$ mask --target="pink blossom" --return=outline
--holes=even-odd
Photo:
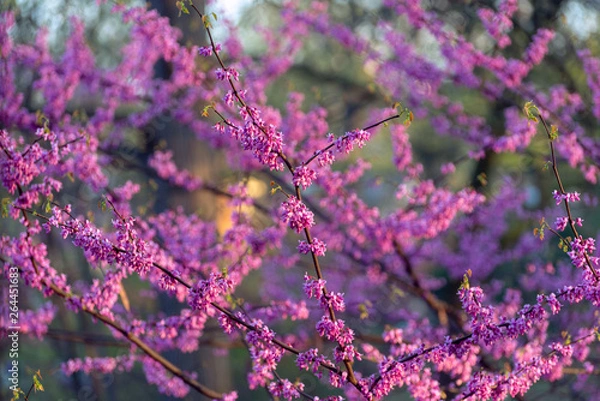
[[[316,171],[303,165],[295,168],[293,182],[295,186],[299,186],[303,189],[308,188],[317,177]]]
[[[193,309],[197,309],[206,312],[211,303],[216,301],[218,297],[226,294],[233,286],[232,281],[226,277],[211,272],[210,278],[207,280],[200,280],[190,291],[188,297],[188,303]]]
[[[288,223],[289,227],[299,233],[304,229],[312,227],[314,224],[314,214],[307,208],[305,204],[300,201],[296,198],[292,196],[282,203],[281,208],[281,217],[284,223]]]

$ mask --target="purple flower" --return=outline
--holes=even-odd
[[[192,309],[195,309],[206,312],[212,302],[215,302],[219,297],[224,295],[233,288],[233,284],[231,280],[219,274],[211,273],[209,279],[205,280],[201,280],[193,287],[189,290],[188,303]]]
[[[291,196],[281,205],[281,217],[284,223],[288,223],[289,227],[299,233],[304,229],[312,227],[314,224],[314,214],[307,208],[305,204],[300,201],[295,197]]]
[[[317,177],[317,173],[312,169],[304,165],[303,165],[296,168],[294,172],[293,182],[295,186],[299,186],[303,189],[308,188]]]

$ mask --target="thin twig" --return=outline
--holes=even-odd
[[[549,144],[551,152],[551,157],[552,169],[558,185],[561,195],[566,195],[566,193],[558,169],[554,145],[550,130],[543,116],[538,112],[538,116],[543,125],[549,140]],[[568,219],[569,225],[573,233],[575,238],[580,239],[584,238],[578,233],[575,225],[575,221],[572,216],[569,202],[567,199],[563,199]],[[593,275],[597,283],[600,278],[592,264],[588,254],[584,250],[583,254],[588,268]]]

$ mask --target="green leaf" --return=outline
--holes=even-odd
[[[544,240],[545,236],[545,229],[549,227],[549,226],[546,222],[544,217],[543,216],[540,220],[540,226],[535,228],[534,228],[533,232],[535,237],[539,237],[541,239],[539,240]]]
[[[275,185],[277,184],[273,181],[270,182],[271,187],[270,194],[273,195],[278,191],[282,191],[283,193],[283,188],[279,185]]]
[[[551,141],[553,141],[557,139],[558,137],[558,129],[555,125],[551,125],[550,130],[549,136]]]
[[[43,127],[45,132],[48,132],[49,130],[49,126],[48,128],[49,123],[49,119],[40,111],[38,110],[36,113],[36,120],[37,124],[42,126]]]
[[[406,294],[403,290],[396,286],[393,286],[392,289],[392,293],[394,297],[402,298],[406,296]]]
[[[209,110],[214,108],[215,107],[211,104],[204,107],[201,114],[204,117],[208,117],[209,115]]]
[[[103,198],[99,200],[98,205],[102,212],[105,212],[107,209],[107,205],[106,200],[103,196]]]
[[[405,112],[407,112],[407,115],[404,121],[404,125],[408,127],[409,126],[411,125],[414,120],[414,116],[413,112],[408,109],[404,109]]]
[[[485,187],[488,183],[487,178],[487,176],[485,172],[482,172],[476,177],[478,181],[479,181],[481,185]]]
[[[20,399],[20,394],[26,395],[25,394],[20,388],[15,389],[17,390],[13,390],[13,395],[11,399],[11,401],[16,401]]]
[[[209,16],[203,15],[202,18],[203,23],[205,28],[207,29],[212,28],[212,24],[211,24]]]
[[[361,320],[367,319],[369,317],[369,313],[366,305],[362,303],[358,305],[359,314],[360,312],[359,316]]]
[[[470,269],[469,268],[468,272],[463,275],[463,279],[459,288],[460,289],[466,289],[468,290],[470,288],[469,277],[472,273]]]
[[[186,6],[184,1],[178,1],[176,2],[176,6],[179,10],[179,14],[178,17],[182,17],[181,16],[182,13],[187,14],[189,14],[189,11]],[[190,3],[191,5],[191,2]]]
[[[42,378],[40,371],[39,370],[34,374],[33,379],[34,385],[34,389],[36,392],[39,391],[44,391],[44,388],[42,384],[40,379]]]
[[[526,102],[523,109],[525,114],[529,120],[534,122],[538,122],[538,119],[534,113],[538,115],[539,115],[539,110],[535,104],[531,101],[527,101],[529,102]]]
[[[2,198],[1,205],[1,217],[4,218],[8,217],[9,214],[8,205],[12,204],[11,203],[11,199],[9,198]]]

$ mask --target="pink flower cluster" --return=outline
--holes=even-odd
[[[512,43],[508,33],[512,30],[513,24],[511,18],[518,9],[518,0],[503,0],[498,7],[498,12],[494,12],[493,10],[486,8],[479,9],[477,13],[487,31],[496,41],[499,48],[504,48]]]
[[[190,290],[188,298],[188,304],[192,309],[206,312],[210,305],[220,297],[226,294],[233,286],[232,280],[222,275],[211,273],[209,279],[205,280],[201,280],[193,287]]]
[[[315,237],[312,240],[311,244],[308,244],[305,240],[300,240],[297,248],[300,253],[304,254],[313,253],[317,256],[324,256],[327,249],[327,245],[322,241]]]
[[[556,205],[560,205],[560,204],[563,200],[566,202],[577,202],[581,200],[580,197],[580,193],[576,192],[572,192],[560,193],[559,191],[555,190],[551,193],[556,202]]]
[[[292,195],[281,205],[281,218],[283,222],[288,224],[290,228],[299,233],[306,229],[311,227],[315,224],[314,219],[314,214],[307,208],[305,204]]]

